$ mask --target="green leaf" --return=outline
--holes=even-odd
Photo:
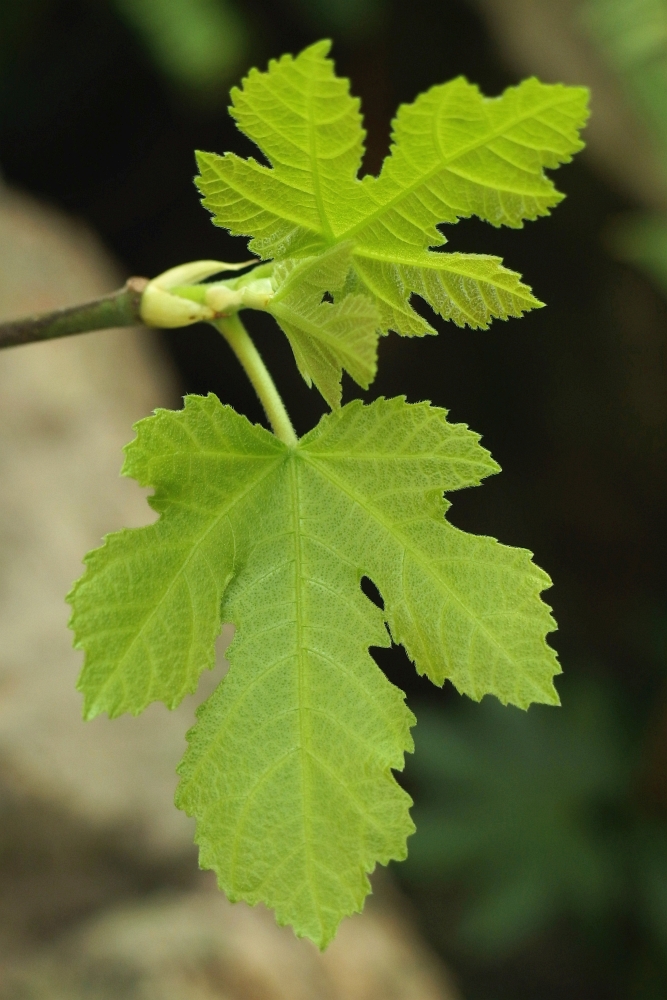
[[[300,451],[319,474],[322,503],[320,518],[323,539],[336,538],[336,549],[354,562],[376,584],[384,600],[386,618],[395,642],[403,644],[418,670],[440,686],[449,678],[459,691],[477,700],[491,692],[501,701],[525,708],[533,701],[559,703],[551,679],[558,670],[555,655],[543,638],[556,627],[547,607],[539,599],[540,592],[551,584],[548,576],[533,564],[528,551],[504,546],[490,538],[474,536],[454,528],[443,517],[448,505],[438,498],[441,492],[479,484],[484,477],[500,470],[465,425],[448,425],[445,411],[426,404],[407,404],[399,397],[364,406],[357,400],[323,421],[300,442]]]
[[[309,47],[294,60],[289,54],[270,62],[268,73],[252,69],[240,88],[233,88],[231,113],[241,130],[255,142],[274,166],[269,170],[252,159],[243,160],[231,152],[222,157],[206,153],[196,154],[201,173],[198,183],[206,205],[213,213],[215,222],[236,234],[253,236],[250,248],[263,257],[281,259],[325,250],[334,240],[332,224],[342,210],[341,200],[354,194],[363,151],[363,132],[358,100],[350,97],[348,81],[335,76],[332,62],[325,58],[331,43],[324,41]]]
[[[563,198],[543,171],[570,161],[573,154],[584,147],[578,133],[586,122],[588,91],[584,88],[544,84],[531,77],[494,99],[484,98],[477,87],[461,77],[434,87],[417,98],[413,104],[401,106],[393,125],[393,148],[374,187],[374,196],[379,205],[372,217],[363,221],[363,244],[386,246],[387,240],[418,246],[437,245],[443,241],[436,225],[474,215],[497,226],[521,227],[524,221],[548,214]]]
[[[300,371],[309,386],[313,381],[332,409],[340,405],[342,369],[346,369],[355,381],[364,388],[368,388],[376,373],[379,314],[373,302],[367,295],[351,294],[335,303],[322,300],[322,288],[331,293],[340,292],[344,286],[350,260],[350,244],[340,244],[322,255],[298,260],[291,259],[276,265],[273,280],[276,291],[269,308],[288,338],[291,345]]]
[[[373,865],[405,857],[410,801],[390,772],[402,768],[413,720],[400,691],[385,679],[367,649],[390,644],[385,622],[420,670],[440,685],[447,678],[477,700],[487,693],[525,707],[530,701],[558,702],[551,680],[559,668],[544,636],[555,626],[538,593],[550,582],[523,551],[462,532],[447,523],[442,492],[476,484],[498,468],[470,430],[447,422],[445,410],[384,398],[366,407],[357,400],[327,417],[292,449],[212,397],[188,397],[182,412],[161,411],[139,423],[124,471],[157,490],[150,503],[162,515],[156,525],[114,535],[88,558],[88,569],[70,596],[78,645],[87,651],[81,686],[86,694],[87,714],[141,710],[150,699],[160,698],[173,707],[212,661],[214,640],[224,620],[236,625],[228,675],[199,712],[181,768],[177,805],[196,817],[202,866],[212,867],[229,898],[268,903],[281,921],[325,947],[343,916],[361,908]],[[377,584],[386,605],[382,612],[360,591],[364,574]]]
[[[411,307],[411,295],[419,295],[441,316],[461,325],[486,328],[494,317],[505,319],[541,305],[517,274],[504,268],[497,257],[431,251],[447,242],[437,226],[474,215],[493,224],[517,227],[550,211],[563,197],[543,172],[568,161],[583,146],[578,134],[587,119],[587,92],[585,88],[545,85],[532,78],[493,99],[483,97],[477,87],[460,78],[436,87],[400,108],[394,124],[392,149],[378,177],[358,178],[364,139],[358,101],[349,96],[348,81],[335,76],[333,63],[326,57],[331,43],[319,42],[298,55],[271,62],[265,74],[252,69],[241,89],[233,90],[231,112],[241,129],[264,152],[270,167],[229,154],[198,153],[199,187],[216,224],[237,235],[251,236],[250,248],[263,257],[279,261],[322,254],[341,243],[350,245],[350,272],[345,290],[370,296],[379,314],[379,331],[413,335],[435,332]],[[301,345],[298,361],[304,375],[310,368]]]
[[[153,525],[108,535],[104,545],[85,556],[87,571],[66,597],[74,609],[70,624],[76,635],[75,647],[86,650],[86,662],[77,687],[85,696],[84,716],[89,719],[105,711],[112,718],[127,712],[138,714],[150,703],[159,699],[171,709],[196,688],[200,674],[214,665],[214,643],[219,631],[221,598],[234,570],[234,538],[231,513],[240,506],[247,511],[247,500],[283,458],[282,446],[273,435],[241,418],[221,422],[218,413],[219,405],[202,405],[196,397],[188,397],[179,420],[171,411],[161,410],[136,425],[137,437],[127,448],[122,474],[133,477],[143,486],[157,486],[149,502],[154,511],[169,511]]]
[[[520,316],[523,312],[543,305],[520,280],[519,275],[503,267],[500,258],[485,255],[438,253],[417,250],[403,254],[400,260],[390,262],[367,255],[355,257],[356,287],[371,296],[380,313],[380,329],[385,333],[391,330],[418,336],[437,333],[430,324],[410,306],[410,296],[414,293],[424,299],[443,319],[453,321],[457,326],[487,329],[494,317],[506,320],[511,316]]]

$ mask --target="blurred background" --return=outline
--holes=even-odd
[[[392,112],[430,85],[463,73],[491,96],[526,75],[591,86],[593,111],[585,152],[553,177],[568,197],[552,216],[518,230],[497,230],[471,219],[445,229],[452,250],[500,254],[549,307],[479,333],[436,322],[441,335],[418,342],[392,336],[381,343],[379,376],[365,398],[405,393],[410,401],[429,399],[478,432],[504,471],[481,488],[454,496],[450,517],[461,528],[529,548],[555,582],[547,596],[560,627],[552,640],[562,659],[561,710],[533,706],[526,714],[488,701],[475,705],[418,679],[401,650],[380,651],[379,662],[392,680],[406,690],[417,717],[416,750],[402,779],[415,799],[416,833],[407,863],[391,869],[401,909],[447,967],[464,1000],[660,1000],[667,986],[667,0],[210,0],[0,0],[0,168],[7,194],[84,223],[122,274],[152,275],[191,258],[245,259],[245,243],[212,226],[192,183],[195,150],[252,152],[226,113],[228,89],[250,67],[327,35],[334,39],[333,57],[361,100],[369,141],[363,171],[377,172],[388,149]],[[231,354],[214,330],[199,327],[162,334],[151,355],[172,394],[213,391],[255,421],[263,415]],[[285,339],[258,316],[251,328],[301,433],[315,423],[324,405],[299,379]],[[68,875],[99,886],[73,905],[71,923],[118,898],[81,874],[79,852]],[[176,874],[156,862],[136,892],[147,895],[187,881],[191,855]],[[15,841],[0,840],[0,886],[17,866]],[[130,880],[128,855],[103,860],[106,881]],[[22,820],[18,828],[25,843],[42,820]],[[55,941],[54,919],[29,932]],[[216,996],[268,997],[259,991],[236,994],[228,983]],[[57,860],[49,854],[40,870],[48,883]],[[8,816],[18,815],[9,792],[0,801]],[[136,995],[103,991],[98,981],[85,996]],[[24,983],[7,997],[38,996]]]

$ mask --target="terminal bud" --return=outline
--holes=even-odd
[[[197,301],[174,292],[173,289],[189,285],[195,285],[213,275],[225,271],[238,271],[250,265],[253,261],[236,264],[206,260],[179,265],[164,272],[148,283],[143,293],[140,310],[141,319],[148,326],[162,328],[177,328],[215,319],[219,311],[206,301],[210,292],[203,291],[202,301]]]

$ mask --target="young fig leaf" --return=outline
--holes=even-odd
[[[350,244],[347,293],[368,296],[377,311],[377,332],[413,336],[436,332],[411,306],[411,295],[421,296],[438,315],[459,325],[486,329],[494,318],[506,319],[542,305],[518,274],[504,267],[498,257],[433,250],[447,243],[438,226],[474,215],[496,226],[518,227],[548,213],[563,197],[544,172],[569,161],[583,145],[578,135],[587,118],[588,90],[529,79],[491,100],[462,77],[432,88],[410,104],[401,106],[393,124],[392,147],[379,176],[358,177],[365,142],[358,100],[350,96],[348,80],[337,77],[328,54],[330,43],[322,40],[297,55],[270,62],[268,71],[251,70],[240,88],[233,89],[231,112],[239,127],[261,149],[271,166],[232,154],[198,153],[199,187],[215,224],[251,239],[250,248],[265,259],[315,258],[341,244]],[[332,337],[325,310],[297,332],[283,320],[304,378],[315,381],[329,403],[336,403],[340,391],[331,389],[335,367],[343,367],[363,386],[374,366],[367,363],[362,370],[342,353],[321,360],[322,342]],[[370,311],[365,311],[362,325],[370,324]]]
[[[349,269],[351,245],[344,243],[319,256],[288,260],[276,264],[273,274],[275,293],[268,308],[286,334],[291,345],[300,371],[309,386],[313,381],[333,410],[340,405],[342,369],[346,369],[355,381],[364,388],[368,388],[376,373],[379,313],[371,298],[362,294],[341,295]],[[323,301],[323,287],[332,298],[337,293],[335,302]]]
[[[475,485],[499,469],[468,428],[449,423],[442,409],[397,398],[364,405],[358,400],[327,416],[292,448],[210,396],[188,396],[182,412],[161,411],[137,424],[137,439],[128,447],[125,473],[156,489],[150,504],[161,514],[156,524],[115,534],[87,558],[87,570],[70,595],[77,646],[87,651],[80,686],[86,697],[86,714],[138,712],[156,698],[174,707],[213,661],[214,642],[223,621],[235,625],[228,675],[200,710],[180,772],[177,804],[196,818],[202,865],[214,869],[227,896],[274,907],[278,920],[325,947],[343,916],[361,909],[374,865],[405,857],[410,801],[390,772],[402,769],[413,720],[401,692],[388,681],[368,652],[393,640],[402,643],[418,670],[440,686],[446,679],[477,701],[487,694],[525,708],[532,702],[558,703],[551,678],[560,670],[544,636],[556,626],[539,594],[551,582],[524,551],[458,530],[447,522],[442,492]],[[361,576],[369,576],[383,596],[383,612],[361,592]]]

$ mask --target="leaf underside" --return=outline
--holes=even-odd
[[[214,222],[234,234],[251,237],[250,248],[261,257],[281,262],[312,258],[311,283],[320,293],[333,292],[328,265],[318,274],[316,259],[341,244],[349,245],[348,277],[341,295],[365,296],[374,309],[374,327],[368,309],[353,343],[345,323],[331,324],[321,337],[308,305],[297,335],[293,318],[300,308],[294,300],[291,320],[273,313],[289,338],[305,380],[314,382],[332,407],[339,404],[343,368],[363,387],[374,377],[378,336],[392,330],[408,337],[436,332],[412,307],[411,296],[421,296],[438,315],[459,325],[486,329],[494,318],[506,319],[542,305],[516,273],[507,269],[498,257],[433,250],[447,241],[438,227],[473,215],[496,226],[518,227],[547,213],[563,198],[544,171],[568,162],[583,145],[578,135],[587,118],[588,90],[529,79],[491,100],[462,77],[432,88],[408,105],[402,105],[393,124],[392,147],[379,176],[358,177],[365,139],[358,100],[350,95],[348,80],[337,77],[324,40],[298,54],[270,62],[267,73],[252,69],[240,88],[233,88],[231,113],[241,131],[259,147],[270,166],[232,154],[198,153],[198,185]]]
[[[556,626],[539,594],[551,582],[524,551],[460,531],[447,522],[442,492],[476,485],[498,468],[466,426],[447,423],[445,410],[397,398],[364,406],[357,400],[329,415],[292,449],[211,396],[187,396],[182,412],[161,411],[137,424],[137,438],[128,446],[124,473],[156,491],[149,502],[161,515],[156,524],[115,534],[87,557],[87,571],[69,595],[77,646],[87,653],[81,680],[86,715],[138,713],[155,699],[174,707],[213,663],[213,644],[224,621],[236,625],[228,674],[200,710],[180,772],[177,804],[196,819],[202,866],[213,868],[229,898],[269,904],[280,921],[325,947],[343,916],[361,909],[374,864],[404,858],[411,826],[409,798],[392,777],[412,746],[410,728],[414,721],[401,692],[388,681],[369,654],[369,647],[402,643],[418,670],[439,685],[446,679],[475,700],[492,693],[504,703],[558,702],[551,678],[560,670],[544,636]],[[383,596],[383,612],[360,591],[361,576],[369,576]]]

